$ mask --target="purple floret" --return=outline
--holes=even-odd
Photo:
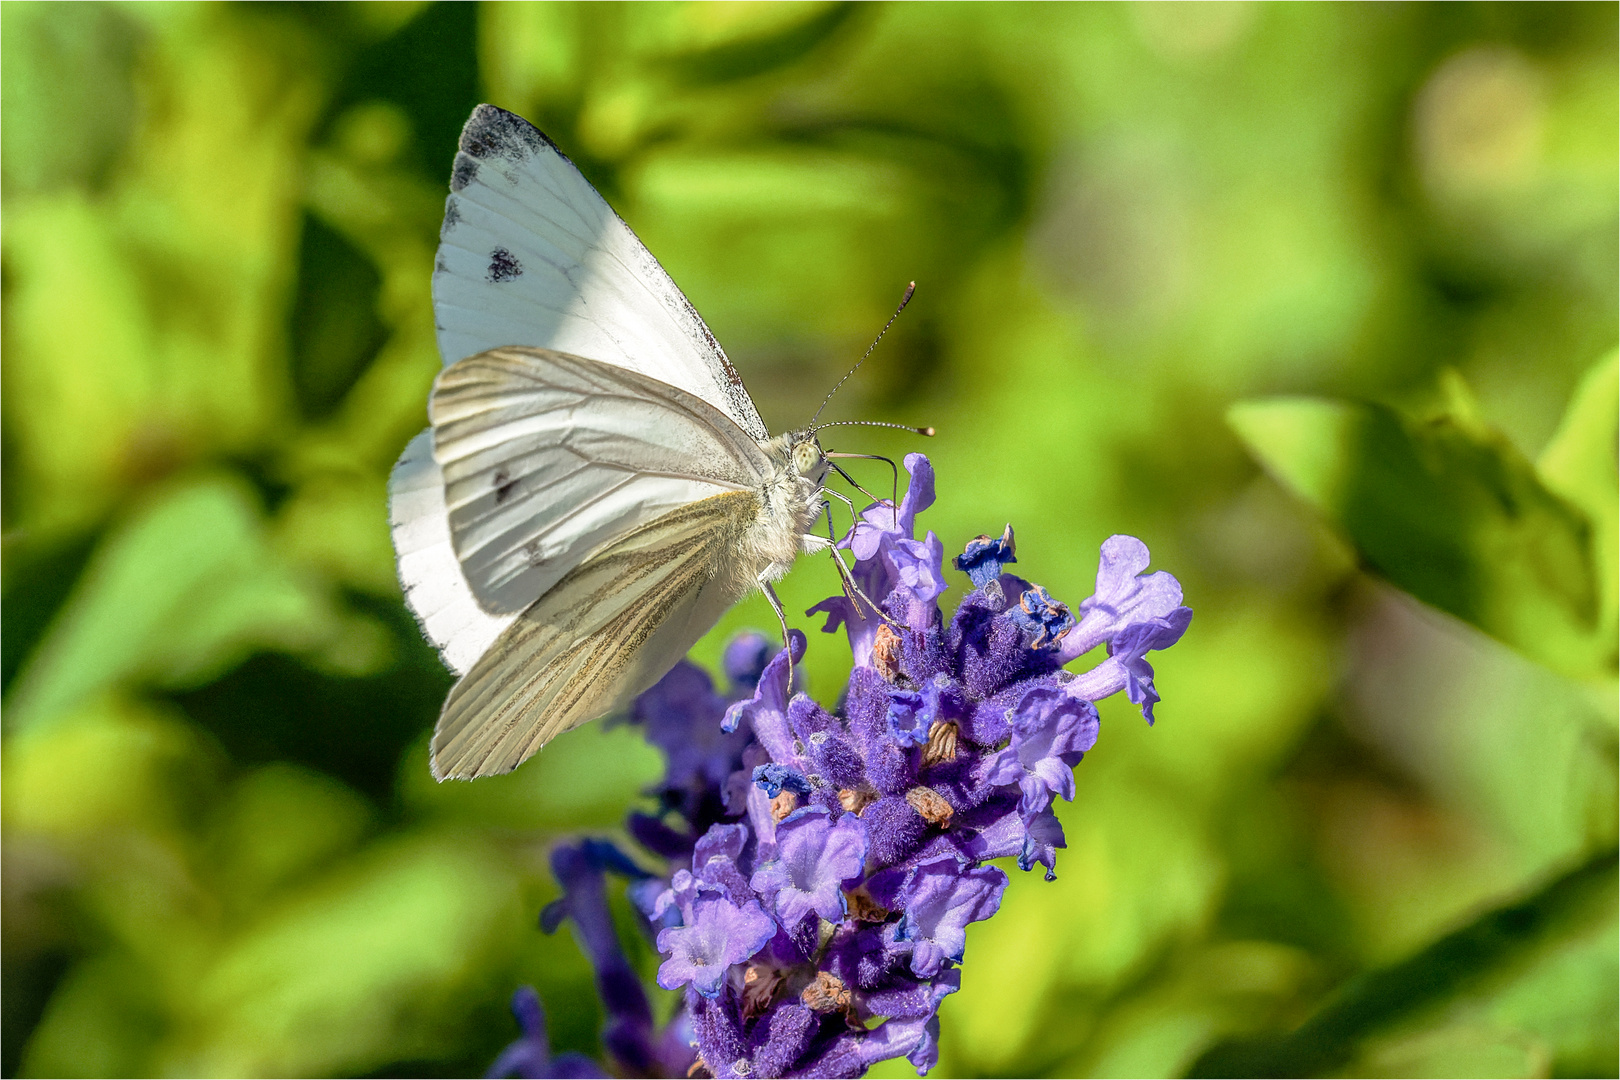
[[[703,892],[693,901],[691,924],[662,930],[657,937],[657,948],[668,957],[659,968],[658,985],[673,990],[689,983],[703,996],[713,998],[719,994],[729,968],[747,959],[765,946],[776,933],[776,925],[755,900],[739,905],[720,894]]]
[[[776,857],[758,868],[749,882],[772,908],[783,926],[795,926],[812,914],[830,922],[841,922],[847,910],[842,888],[860,878],[868,848],[864,825],[856,815],[841,812],[835,821],[823,807],[806,807],[789,816],[778,828]]]
[[[987,866],[968,868],[948,856],[915,868],[897,894],[905,915],[894,929],[894,941],[910,945],[910,970],[920,978],[931,978],[946,964],[962,962],[968,923],[990,918],[998,908],[1008,878],[999,868]]]
[[[1020,810],[1027,820],[1048,807],[1054,793],[1071,802],[1074,796],[1074,767],[1097,740],[1100,722],[1094,705],[1050,686],[1036,686],[1027,691],[1009,714],[1013,726],[1010,746],[986,758],[986,779],[996,785],[1018,785],[1021,793]]]

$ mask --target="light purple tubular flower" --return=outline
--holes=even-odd
[[[569,1051],[553,1056],[550,1051],[544,1012],[538,993],[531,986],[522,986],[513,994],[511,1009],[524,1034],[501,1053],[485,1076],[492,1078],[545,1078],[549,1080],[565,1078],[604,1078],[608,1076],[595,1061],[581,1054]]]
[[[692,904],[693,918],[689,925],[661,930],[657,937],[657,949],[668,957],[660,967],[657,980],[662,988],[674,990],[690,982],[703,997],[714,998],[719,994],[729,968],[751,957],[766,945],[776,932],[776,925],[755,900],[739,906],[718,893],[701,893]]]
[[[930,629],[938,617],[937,599],[944,591],[942,542],[931,532],[920,542],[914,535],[917,514],[934,503],[934,473],[926,456],[913,453],[903,460],[911,480],[898,508],[887,500],[865,507],[849,535],[837,545],[852,552],[856,558],[854,578],[868,599],[882,605],[896,589],[903,589],[906,609],[903,613],[907,625],[916,630]],[[871,666],[874,635],[882,619],[865,604],[838,595],[808,609],[806,615],[820,612],[829,616],[822,630],[831,634],[842,624],[848,633],[856,666]]]
[[[1182,637],[1193,613],[1182,605],[1181,584],[1166,571],[1144,574],[1151,557],[1146,545],[1134,537],[1116,534],[1102,544],[1095,594],[1080,605],[1082,620],[1062,638],[1058,656],[1065,664],[1105,642],[1109,645],[1109,659],[1067,685],[1070,693],[1094,701],[1125,689],[1130,700],[1142,707],[1144,716],[1151,724],[1153,706],[1159,699],[1153,684],[1153,669],[1144,658],[1149,651],[1168,648]]]
[[[744,720],[774,761],[803,771],[805,764],[793,748],[793,734],[787,718],[787,710],[791,692],[789,685],[789,652],[783,649],[773,657],[760,677],[752,697],[734,703],[726,709],[721,728],[728,733],[736,731]],[[806,645],[806,639],[802,631],[790,630],[789,643],[795,664],[802,658]]]
[[[968,923],[984,920],[995,914],[1008,879],[998,867],[986,866],[967,869],[957,860],[946,856],[916,867],[900,891],[904,914],[896,932],[896,939],[911,944],[911,971],[920,978],[932,978],[948,962],[961,963],[965,947],[965,929]]]
[[[847,910],[843,887],[861,877],[867,851],[865,827],[858,816],[842,812],[835,822],[826,809],[818,806],[801,809],[788,817],[777,827],[777,857],[756,869],[750,881],[752,888],[763,896],[783,926],[792,929],[812,913],[830,922],[841,922]]]
[[[1045,867],[1045,881],[1055,880],[1056,849],[1067,847],[1061,824],[1049,807],[1027,820],[1022,846],[1017,862],[1021,870],[1028,871],[1038,864]]]
[[[1071,802],[1074,795],[1074,768],[1084,753],[1095,745],[1099,731],[1098,713],[1092,703],[1050,686],[1036,686],[1026,692],[1009,714],[1013,732],[1010,745],[986,760],[986,781],[999,785],[1018,784],[1021,793],[1020,810],[1026,821],[1048,807],[1054,793]]]

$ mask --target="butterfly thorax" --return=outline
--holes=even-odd
[[[829,467],[819,442],[810,430],[782,434],[760,444],[772,466],[760,489],[761,504],[756,524],[749,539],[761,571],[768,580],[776,580],[785,574],[799,554],[810,549],[803,539],[809,535],[820,511],[823,480]]]

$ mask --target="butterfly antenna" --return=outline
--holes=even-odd
[[[893,314],[863,355],[838,382],[825,398],[812,418],[810,423],[812,430],[817,430],[814,424],[838,390],[859,368],[876,347],[910,301],[915,291],[916,284],[913,280],[908,285],[901,301]]]
[[[835,426],[873,426],[889,428],[906,431],[915,434],[931,437],[937,433],[932,426],[919,427],[895,423],[875,421],[837,421],[815,426],[810,429],[812,433]]]

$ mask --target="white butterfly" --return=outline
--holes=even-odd
[[[771,438],[737,373],[694,308],[624,222],[542,132],[511,112],[480,104],[461,132],[433,278],[437,339],[445,364],[428,402],[431,425],[408,444],[389,481],[392,531],[404,593],[425,634],[460,678],[443,706],[432,743],[431,769],[438,780],[508,773],[559,733],[621,707],[658,680],[738,599],[759,586],[784,618],[772,587],[799,555],[831,546],[810,530],[822,510],[829,464],[812,427]]]

